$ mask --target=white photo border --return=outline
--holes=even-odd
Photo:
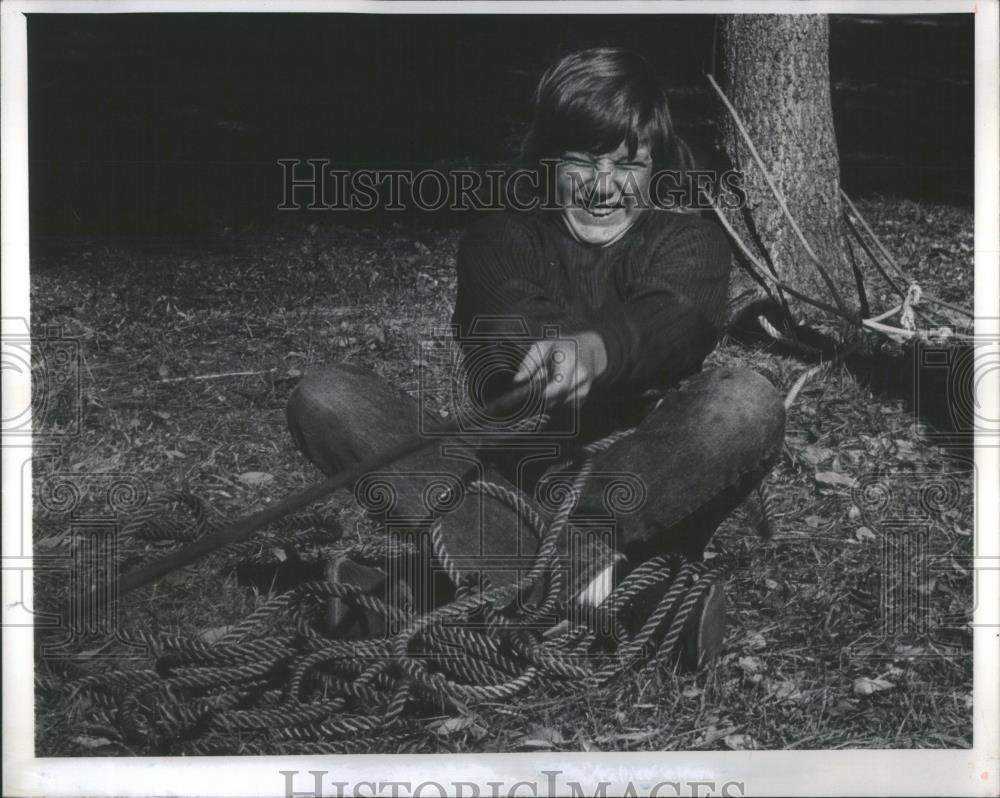
[[[33,635],[30,627],[3,629],[3,795],[139,795],[278,796],[286,794],[284,771],[296,771],[294,790],[312,795],[310,771],[324,771],[323,784],[335,795],[335,782],[429,781],[444,785],[464,783],[467,796],[473,784],[502,783],[498,793],[505,796],[517,781],[527,784],[516,795],[542,794],[552,783],[545,771],[559,770],[558,784],[611,782],[606,794],[619,794],[629,783],[643,795],[656,783],[673,782],[685,785],[683,795],[698,781],[730,786],[731,795],[1000,795],[1000,671],[1000,584],[999,448],[977,445],[975,556],[992,567],[977,568],[977,604],[974,620],[974,748],[967,750],[762,751],[450,755],[361,755],[174,758],[34,758]],[[25,13],[164,13],[193,12],[433,14],[584,14],[754,13],[975,14],[975,303],[977,335],[1000,341],[1000,80],[998,0],[771,0],[685,0],[633,2],[387,2],[295,0],[279,3],[263,1],[131,0],[11,1],[0,6],[2,157],[2,314],[5,324],[29,317],[27,50]],[[3,612],[19,601],[31,608],[31,447],[3,441]],[[30,394],[29,374],[3,370],[3,409],[24,406]],[[998,371],[976,373],[977,400],[998,418]]]

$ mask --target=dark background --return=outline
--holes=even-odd
[[[530,94],[541,71],[559,54],[582,45],[608,43],[630,45],[652,60],[671,92],[674,116],[683,134],[700,150],[713,146],[716,107],[703,73],[711,70],[715,21],[713,16],[471,16],[146,14],[142,15],[28,15],[31,227],[34,238],[86,235],[215,235],[225,227],[263,229],[280,220],[280,158],[330,158],[335,166],[377,168],[501,164],[514,158],[530,109]],[[845,189],[852,194],[892,194],[958,205],[971,205],[973,184],[973,15],[944,15],[931,17],[832,17],[831,58],[835,120]],[[295,216],[331,219],[333,211],[303,211]]]

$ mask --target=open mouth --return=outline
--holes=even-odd
[[[596,206],[582,209],[590,216],[596,218],[605,218],[622,209],[619,205],[607,205],[605,206]]]

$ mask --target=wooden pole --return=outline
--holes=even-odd
[[[369,472],[379,470],[440,440],[440,435],[461,435],[460,419],[441,423],[436,435],[416,434],[344,471],[327,478],[285,498],[281,501],[256,512],[199,539],[176,551],[120,577],[117,584],[117,596],[121,597],[224,546],[244,540],[260,529],[287,515],[301,510],[337,490],[352,484]],[[487,418],[504,418],[528,399],[537,386],[529,382],[518,387],[488,405],[481,413]]]

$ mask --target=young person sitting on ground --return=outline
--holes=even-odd
[[[731,253],[723,232],[699,215],[662,209],[650,200],[650,186],[662,170],[684,170],[688,151],[673,129],[667,99],[649,63],[624,48],[596,48],[568,54],[546,72],[537,88],[535,117],[524,146],[525,163],[538,170],[540,193],[556,200],[529,211],[511,210],[486,215],[465,233],[458,256],[458,288],[453,323],[465,353],[472,402],[479,407],[517,386],[532,386],[545,399],[549,424],[532,433],[522,431],[505,449],[502,436],[489,437],[474,451],[462,446],[435,446],[402,460],[391,469],[395,505],[377,508],[385,519],[431,517],[422,494],[430,473],[518,486],[546,519],[554,514],[540,493],[554,466],[580,446],[634,426],[634,431],[593,455],[593,475],[584,484],[573,519],[611,519],[612,532],[598,543],[560,542],[571,571],[566,606],[599,604],[623,572],[656,555],[676,553],[698,560],[716,528],[766,474],[780,450],[785,428],[782,399],[766,379],[742,367],[701,370],[725,323]],[[420,430],[418,403],[370,373],[341,364],[306,376],[288,402],[290,430],[303,453],[330,474]],[[450,554],[466,568],[475,567],[495,584],[513,581],[529,567],[537,544],[512,508],[486,494],[455,501],[440,518],[440,532]],[[702,605],[693,658],[711,657],[721,644],[723,604],[719,592],[710,592]],[[634,499],[628,508],[609,506],[609,483],[628,483]]]

